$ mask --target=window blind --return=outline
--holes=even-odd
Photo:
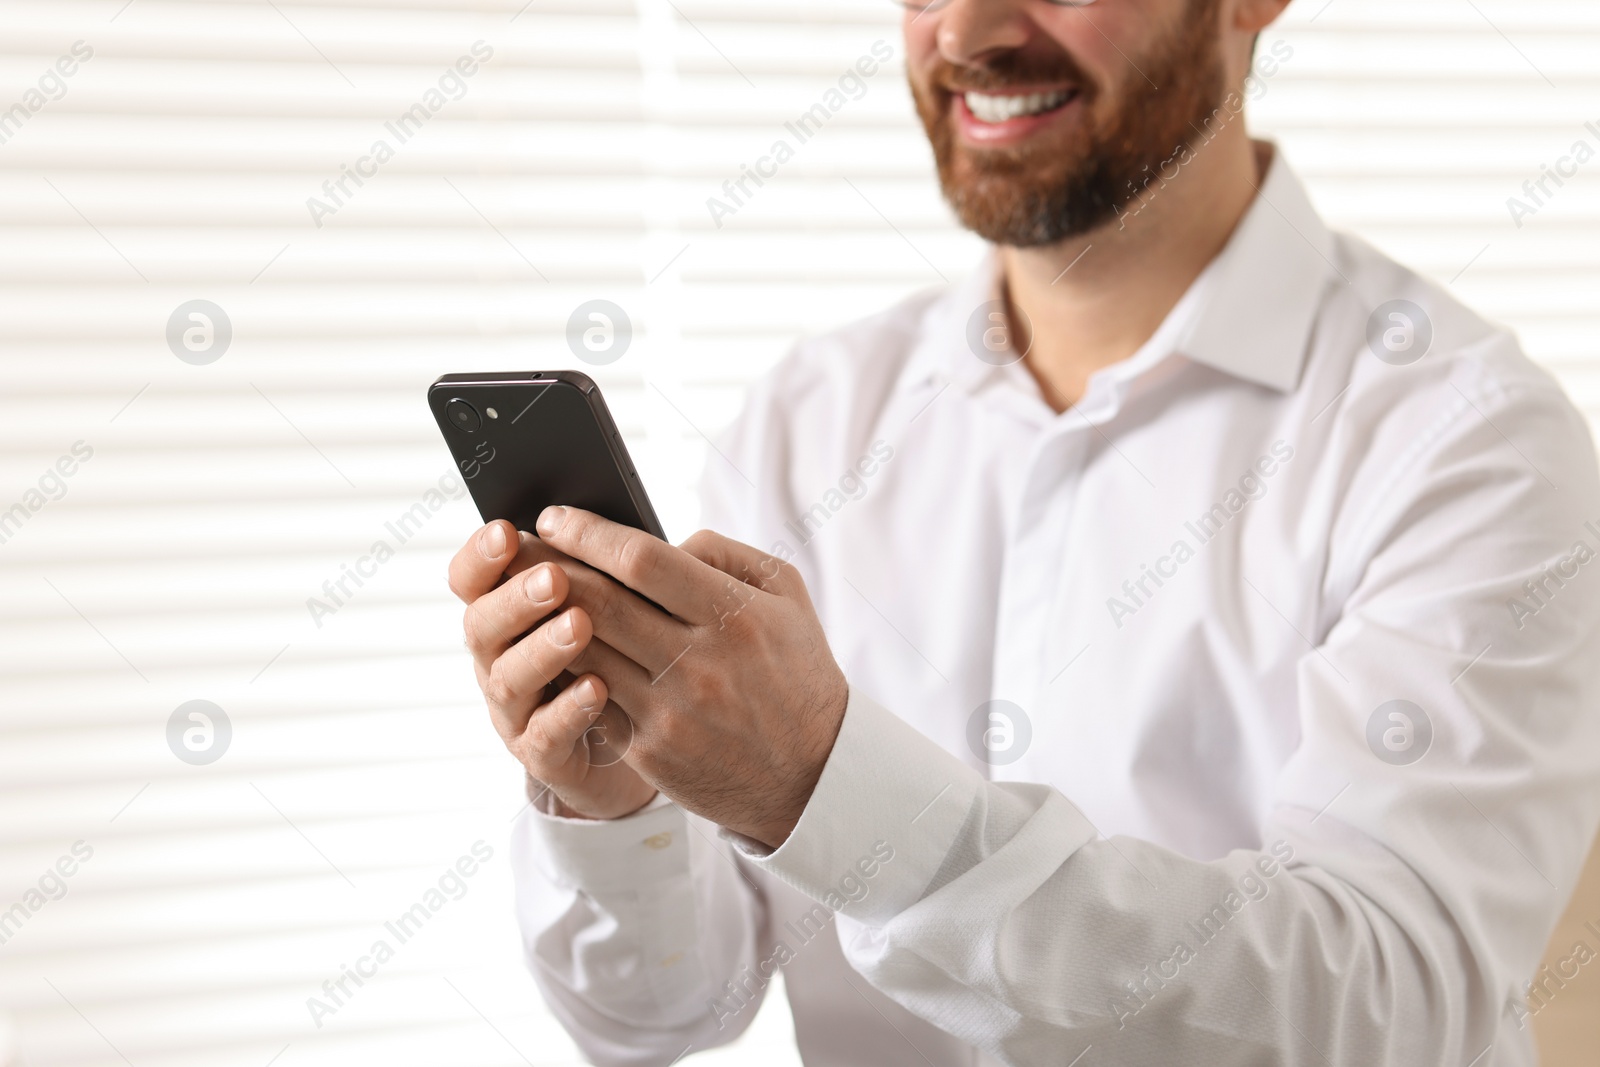
[[[0,550],[0,1006],[29,1065],[567,1064],[579,1059],[524,974],[512,916],[505,841],[522,807],[518,777],[477,701],[442,565],[475,523],[422,401],[426,384],[444,371],[580,367],[601,381],[671,536],[691,533],[706,442],[735,414],[742,390],[801,337],[966,272],[980,250],[943,208],[903,81],[897,7],[885,0],[342,0],[9,0],[0,19]],[[1299,0],[1267,38],[1293,50],[1251,105],[1255,126],[1279,139],[1324,211],[1509,324],[1594,417],[1600,404],[1597,162],[1574,164],[1580,140],[1600,150],[1599,12],[1577,0]],[[567,343],[573,312],[594,299],[619,306],[627,353],[593,367]],[[780,997],[772,998],[750,1037],[706,1062],[796,1063]]]

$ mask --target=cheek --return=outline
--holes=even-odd
[[[902,54],[908,78],[916,85],[925,85],[928,80],[928,73],[938,62],[938,48],[933,20],[925,18],[914,25],[908,23],[904,29],[903,50]]]
[[[1085,9],[1054,6],[1036,16],[1037,29],[1046,39],[1042,44],[1050,50],[1066,54],[1102,96],[1121,97],[1126,95],[1131,80],[1145,81],[1138,68],[1149,68],[1145,57],[1162,33],[1154,27],[1165,25],[1165,12],[1149,10],[1150,5],[1131,0],[1109,5],[1098,5]]]
[[[1065,52],[1080,60],[1099,55],[1103,51],[1116,54],[1107,38],[1114,40],[1125,51],[1129,45],[1120,39],[1122,23],[1115,8],[1127,8],[1132,0],[1123,0],[1109,5],[1096,4],[1089,8],[1076,8],[1057,4],[1043,5],[1030,17],[1036,33],[1045,39],[1041,45]]]

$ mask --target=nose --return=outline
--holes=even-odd
[[[1031,24],[1024,10],[1025,3],[1014,0],[950,0],[946,4],[928,12],[939,19],[935,40],[941,57],[954,66],[979,66],[992,55],[1020,49],[1029,40]]]

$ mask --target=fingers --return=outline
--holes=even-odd
[[[493,589],[502,578],[515,575],[544,562],[555,563],[571,569],[583,566],[565,554],[546,544],[531,533],[515,530],[507,520],[497,520],[479,529],[453,557],[449,567],[449,588],[462,600],[469,603]]]
[[[635,661],[624,655],[601,640],[592,640],[573,661],[573,673],[592,673],[604,680],[611,699],[636,719],[649,714],[648,696],[653,692],[652,683],[660,674],[653,675]]]
[[[580,743],[601,717],[607,697],[607,690],[603,680],[591,674],[580,678],[560,692],[554,699],[538,707],[533,713],[524,731],[524,741],[527,746],[526,759],[541,781],[557,777],[559,770],[569,762]]]
[[[494,659],[481,683],[495,729],[508,743],[524,732],[534,708],[543,703],[546,686],[572,664],[590,642],[592,631],[587,615],[581,609],[573,608],[560,613]]]
[[[545,509],[537,523],[538,536],[556,548],[606,574],[689,623],[705,623],[716,616],[713,600],[723,585],[716,571],[683,551],[647,533],[615,523],[580,509],[560,506]]]
[[[551,563],[541,563],[507,579],[503,584],[471,601],[464,614],[463,625],[467,646],[477,664],[485,669],[516,642],[521,636],[565,602],[570,591],[569,579],[561,568]]]
[[[718,571],[768,593],[789,597],[805,594],[804,584],[795,568],[770,554],[711,530],[699,530],[679,546],[683,551]]]
[[[452,558],[448,572],[448,583],[452,592],[465,602],[470,603],[494,588],[504,574],[519,547],[519,540],[512,524],[504,520],[497,520],[481,528]]]
[[[590,617],[597,638],[652,673],[658,673],[678,654],[688,639],[685,624],[607,576],[581,564],[572,564],[571,583],[568,602],[583,607]]]
[[[577,569],[590,569],[573,560],[565,554],[546,544],[533,534],[526,531],[517,531],[519,541],[517,553],[506,569],[506,577],[512,576],[543,562],[553,563],[570,572]]]
[[[469,649],[480,669],[485,669],[527,631],[563,604],[583,607],[597,636],[650,671],[660,671],[684,647],[683,624],[606,576],[582,564],[540,562],[517,574],[514,569],[502,585],[472,602],[465,611],[463,627]],[[545,555],[561,555],[553,549],[544,548]]]

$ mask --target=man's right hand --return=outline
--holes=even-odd
[[[558,814],[597,819],[617,818],[639,810],[653,798],[657,790],[622,760],[633,727],[621,709],[607,699],[606,684],[592,672],[575,677],[567,669],[587,650],[586,661],[620,655],[593,640],[592,619],[581,605],[580,588],[611,580],[500,520],[481,528],[456,554],[449,567],[449,588],[467,604],[464,622],[466,642],[497,733],[533,779],[555,793]],[[574,603],[554,615],[570,598]]]

